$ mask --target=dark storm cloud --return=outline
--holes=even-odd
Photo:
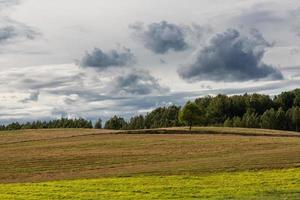
[[[261,79],[270,79],[274,80],[279,79],[283,79],[283,76],[280,71],[271,66],[264,63],[262,61],[266,48],[271,46],[258,31],[254,29],[244,36],[238,31],[234,29],[230,29],[222,33],[217,35],[211,39],[210,44],[198,52],[196,59],[192,63],[182,67],[178,71],[180,77],[188,81],[199,81],[203,80],[220,81],[230,82],[235,81],[245,81]]]
[[[156,79],[146,71],[138,70],[134,70],[122,76],[118,76],[114,81],[115,85],[114,84],[113,92],[117,92],[121,94],[145,95],[151,94],[154,93],[159,93],[168,91],[168,88],[162,87],[159,83],[157,79]]]
[[[79,64],[83,67],[91,67],[100,69],[104,69],[109,67],[122,66],[130,65],[135,63],[135,57],[131,51],[130,49],[124,48],[121,50],[112,50],[108,52],[105,52],[98,48],[95,48],[91,53],[87,52],[83,58],[81,60]]]
[[[182,51],[187,49],[188,45],[185,39],[185,32],[184,28],[175,24],[169,23],[165,21],[161,21],[163,22],[149,24],[146,29],[143,24],[138,24],[130,25],[130,29],[134,30],[134,35],[139,39],[140,39],[144,46],[148,49],[157,54],[164,54],[168,52],[169,50],[178,51]]]

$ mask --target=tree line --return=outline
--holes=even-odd
[[[127,121],[123,118],[118,116],[114,116],[105,123],[104,128],[107,129],[115,129],[119,130],[124,129],[128,129],[132,130],[137,129],[150,129],[154,128],[171,127],[181,126],[182,124],[179,119],[178,117],[180,109],[180,107],[179,106],[171,105],[173,106],[165,107],[160,107],[145,115],[139,115],[131,117],[129,121]]]
[[[259,128],[286,130],[296,131],[300,131],[300,88],[292,91],[284,92],[272,98],[268,95],[260,94],[249,94],[229,96],[225,95],[209,96],[202,97],[188,102],[182,107],[173,105],[168,107],[160,107],[145,115],[134,116],[128,121],[121,117],[115,116],[108,120],[105,124],[104,128],[113,129],[142,129],[157,128],[179,126],[215,126],[236,127]]]
[[[300,88],[296,90],[285,92],[271,98],[269,95],[259,94],[249,94],[229,96],[225,95],[209,96],[198,98],[193,101],[189,101],[182,107],[174,105],[164,107],[160,107],[144,115],[140,115],[134,116],[127,120],[119,116],[114,116],[105,122],[104,127],[102,127],[102,121],[100,118],[95,122],[94,127],[91,121],[82,118],[76,119],[69,119],[65,118],[48,121],[35,121],[22,124],[16,122],[6,125],[0,126],[0,130],[38,129],[57,128],[94,128],[99,129],[104,128],[109,129],[124,130],[145,129],[184,126],[214,126],[236,127],[259,128],[276,129],[283,130],[300,131]]]
[[[49,121],[35,121],[31,122],[23,123],[14,122],[7,125],[1,125],[0,128],[1,131],[10,130],[32,129],[43,129],[62,128],[93,128],[93,126],[92,122],[84,119],[82,118],[76,119],[60,118],[62,119],[58,119]]]

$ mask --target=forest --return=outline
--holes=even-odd
[[[168,107],[160,107],[144,115],[133,116],[127,123],[124,118],[116,116],[113,117],[105,123],[105,128],[112,129],[141,129],[158,128],[180,126],[215,126],[236,127],[257,128],[272,129],[296,131],[300,131],[300,89],[296,89],[292,91],[282,92],[282,93],[271,98],[269,95],[259,94],[249,94],[228,96],[220,94],[214,97],[210,96],[201,97],[187,103],[182,107],[173,105]]]
[[[296,89],[292,91],[288,91],[272,97],[262,94],[249,94],[228,96],[220,94],[216,96],[207,96],[198,98],[193,101],[189,101],[183,106],[172,105],[167,107],[159,107],[144,115],[140,115],[134,116],[127,120],[119,116],[113,116],[103,124],[100,118],[93,124],[91,121],[81,118],[77,119],[69,119],[65,118],[48,121],[35,121],[22,124],[16,122],[6,125],[0,126],[0,130],[38,129],[57,128],[87,128],[124,130],[145,129],[185,126],[216,126],[235,127],[258,128],[283,130],[300,131],[300,89]]]
[[[93,128],[93,125],[91,121],[86,120],[82,118],[76,119],[72,119],[62,118],[60,119],[53,120],[47,121],[36,121],[24,123],[22,124],[18,122],[14,122],[7,125],[1,125],[0,127],[0,131],[11,130],[30,129],[43,129],[62,128]]]

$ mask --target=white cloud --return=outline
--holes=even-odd
[[[240,94],[246,92],[265,92],[271,94],[287,89],[292,89],[300,84],[300,76],[294,76],[300,73],[300,68],[295,67],[284,70],[284,74],[288,79],[279,81],[263,82],[255,82],[218,84],[210,83],[211,87],[201,87],[191,90],[187,84],[184,90],[177,90],[174,86],[170,85],[171,91],[165,90],[156,90],[150,93],[139,93],[123,95],[122,86],[118,87],[108,87],[108,85],[113,86],[112,82],[125,74],[125,79],[132,70],[120,70],[108,71],[99,73],[94,70],[86,70],[79,67],[74,64],[66,64],[64,65],[52,65],[6,69],[0,72],[0,106],[1,110],[0,121],[4,122],[17,120],[22,121],[37,119],[47,119],[56,118],[62,116],[83,117],[91,119],[95,119],[99,117],[106,119],[114,114],[118,114],[127,117],[134,114],[148,111],[158,106],[162,106],[168,103],[182,104],[189,99],[209,94],[214,95],[219,93],[232,94]],[[141,74],[142,80],[146,75],[146,82],[142,82],[142,88],[148,87],[150,83],[158,86],[160,81],[154,79],[146,73],[137,71],[139,79]],[[136,85],[133,89],[135,90],[140,85]],[[128,84],[125,88],[128,89]],[[118,88],[120,92],[116,91]]]
[[[157,106],[172,103],[182,104],[187,100],[201,95],[221,93],[233,94],[248,92],[264,92],[272,94],[299,86],[299,67],[291,69],[286,67],[293,66],[300,66],[300,57],[294,49],[300,45],[300,39],[297,35],[297,26],[300,22],[296,9],[300,7],[299,0],[268,0],[261,4],[261,0],[246,1],[236,0],[189,0],[189,4],[182,0],[161,0],[157,1],[149,0],[89,0],[85,1],[77,0],[33,0],[17,1],[0,1],[0,17],[8,17],[19,31],[8,31],[18,42],[10,42],[0,47],[0,106],[1,110],[0,121],[40,119],[45,119],[62,116],[80,116],[89,118],[108,117],[114,114],[121,114],[126,116],[147,111]],[[222,32],[228,28],[248,29],[257,28],[263,34],[268,41],[275,42],[273,47],[265,49],[265,55],[262,62],[279,67],[284,75],[285,79],[277,81],[253,81],[225,83],[219,83],[212,81],[201,81],[197,83],[187,83],[179,78],[176,71],[180,65],[185,63],[204,47],[215,33]],[[164,20],[182,26],[190,30],[187,42],[191,47],[182,52],[169,51],[162,55],[156,55],[131,39],[128,25],[140,20],[146,24],[156,23]],[[60,64],[64,63],[73,63],[84,56],[84,51],[98,47],[107,50],[116,48],[120,44],[128,47],[137,59],[138,63],[134,66],[139,73],[134,73],[136,78],[134,82],[128,82],[133,66],[106,69],[101,71],[90,68],[81,68],[74,64]],[[43,34],[38,40],[30,40],[30,33],[36,32]],[[203,26],[205,35],[201,35]]]

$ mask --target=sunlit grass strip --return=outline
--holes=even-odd
[[[278,170],[251,172],[226,173],[203,176],[156,176],[134,177],[107,178],[84,180],[69,180],[52,182],[21,184],[0,184],[0,199],[22,199],[26,200],[41,199],[108,199],[199,199],[291,199],[300,199],[300,169],[289,169],[287,170]]]

